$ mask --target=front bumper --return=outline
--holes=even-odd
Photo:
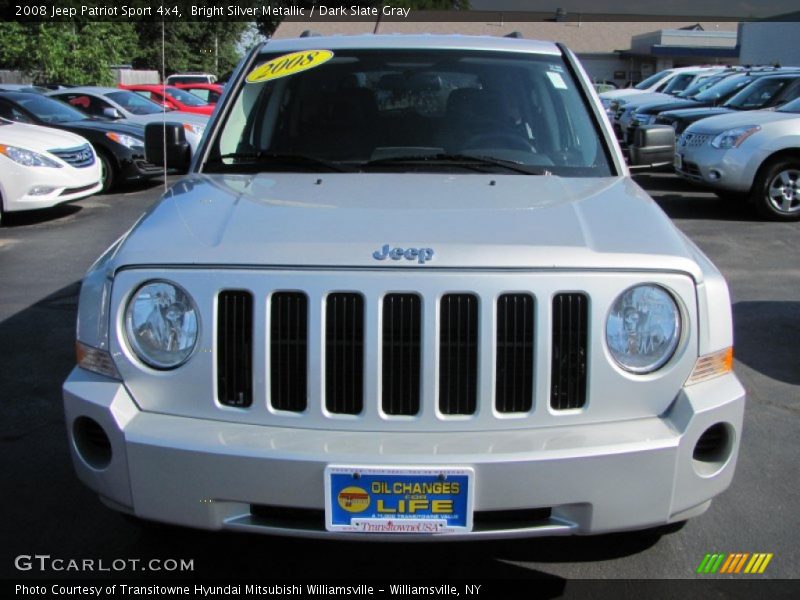
[[[705,511],[711,499],[729,486],[735,470],[746,394],[734,374],[682,389],[666,414],[657,417],[610,423],[510,431],[426,433],[322,431],[239,424],[142,412],[121,383],[76,368],[64,384],[64,402],[72,456],[78,476],[110,506],[143,518],[206,529],[225,529],[310,537],[386,539],[372,534],[327,532],[324,527],[324,468],[339,464],[465,467],[474,469],[474,509],[476,517],[486,512],[550,508],[549,518],[530,522],[492,519],[469,533],[436,535],[437,539],[498,538],[598,533],[645,528],[680,521]],[[730,435],[724,451],[715,462],[698,462],[692,456],[698,439],[709,427],[722,422]],[[76,421],[83,417],[98,422],[110,440],[110,459],[100,461],[86,450],[86,441],[76,437]],[[301,509],[303,518],[270,517],[257,507]],[[388,534],[388,540],[409,540],[408,535]]]
[[[62,203],[74,201],[97,193],[100,189],[100,168],[98,163],[82,168],[67,166],[60,168],[36,167],[26,167],[0,156],[0,168],[5,173],[0,185],[0,196],[2,196],[3,209],[8,212],[50,208]],[[30,193],[37,187],[51,188],[47,193],[41,194]]]
[[[163,175],[163,167],[147,162],[144,155],[130,151],[126,151],[118,154],[117,158],[120,172],[120,177],[122,181],[135,181]]]
[[[713,189],[733,192],[746,193],[750,191],[756,174],[757,169],[761,162],[760,158],[753,153],[745,151],[741,148],[727,150],[717,149],[707,143],[701,146],[691,147],[677,145],[675,153],[680,155],[680,165],[676,164],[676,171],[681,177]]]

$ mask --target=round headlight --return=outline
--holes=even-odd
[[[142,285],[131,298],[126,309],[126,331],[129,343],[137,356],[145,363],[155,368],[162,369],[174,368],[185,362],[193,352],[197,340],[198,326],[198,312],[192,299],[186,291],[176,284],[166,281],[151,281]]]
[[[664,365],[672,356],[679,342],[681,331],[680,313],[677,304],[669,292],[657,285],[647,284],[631,287],[618,296],[613,305],[606,324],[606,339],[609,350],[615,361],[625,370],[639,374],[650,373]]]

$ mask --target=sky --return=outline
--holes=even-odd
[[[569,13],[609,13],[687,16],[722,16],[742,18],[752,17],[763,18],[786,13],[800,11],[800,5],[797,0],[671,0],[667,2],[663,0],[470,0],[470,8],[477,10],[502,11],[523,11],[554,12],[558,8],[563,8]]]

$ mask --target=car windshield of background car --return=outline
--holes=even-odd
[[[644,90],[650,87],[665,78],[665,73],[666,72],[662,71],[652,75],[641,82],[634,86],[634,89]]]
[[[759,108],[768,104],[773,97],[789,84],[791,80],[787,79],[777,79],[768,78],[758,80],[729,99],[723,106],[729,108],[744,110]]]
[[[780,112],[791,113],[800,113],[800,98],[791,101],[781,106],[781,107],[776,110]]]
[[[29,94],[24,98],[16,98],[15,101],[21,106],[33,114],[42,121],[49,123],[64,123],[88,120],[91,118],[80,111],[60,101],[45,97],[33,94]]]
[[[135,93],[128,91],[116,91],[107,94],[107,97],[123,107],[126,110],[135,115],[144,115],[162,113],[165,109],[160,105]]]
[[[208,103],[188,92],[174,87],[167,87],[166,91],[171,97],[188,106],[198,107],[207,106]]]

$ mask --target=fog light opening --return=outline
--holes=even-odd
[[[112,450],[110,440],[100,424],[89,417],[82,416],[75,420],[73,426],[73,436],[76,449],[81,459],[94,469],[101,470],[108,467],[112,458]]]
[[[693,465],[696,472],[701,476],[708,477],[718,473],[726,464],[731,456],[733,445],[733,431],[731,426],[725,423],[717,423],[705,430],[696,443],[693,453]]]
[[[709,178],[712,180],[717,180],[721,179],[722,176],[720,172],[716,170],[711,170],[709,173]]]

